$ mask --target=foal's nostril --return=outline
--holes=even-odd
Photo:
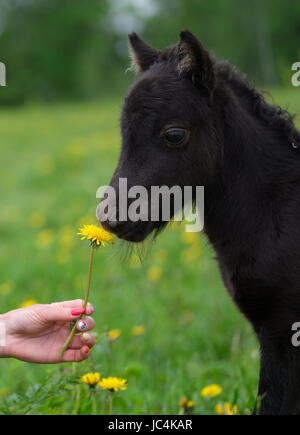
[[[118,221],[114,220],[108,220],[107,223],[111,229],[115,229],[119,224]]]

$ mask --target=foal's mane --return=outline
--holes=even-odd
[[[267,103],[265,96],[270,94],[264,91],[260,92],[249,82],[245,74],[242,74],[239,70],[232,66],[226,61],[223,61],[216,63],[216,71],[219,78],[229,84],[237,96],[246,98],[253,111],[253,113],[267,125],[274,129],[276,131],[282,132],[295,147],[300,146],[300,133],[296,128],[294,122],[295,115],[291,115],[286,109],[282,109],[281,107]]]

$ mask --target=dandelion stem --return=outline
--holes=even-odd
[[[112,415],[113,406],[112,408],[113,400],[113,394],[111,391],[109,394],[109,415]]]
[[[83,308],[86,308],[88,301],[89,297],[91,280],[93,263],[94,252],[94,248],[92,247],[91,246],[90,254],[89,267],[88,280],[87,284],[86,293],[85,299],[83,304]]]
[[[94,252],[94,248],[92,245],[90,252],[89,268],[87,285],[85,298],[83,303],[83,307],[85,310],[88,303],[89,296],[91,280]],[[77,325],[77,321],[76,321],[64,345],[59,354],[59,357],[62,358],[64,354],[71,342],[76,332]]]
[[[112,364],[112,348],[113,344],[112,341],[109,340],[109,341],[108,345],[109,343],[108,359],[108,376],[112,375],[111,374]]]
[[[59,354],[59,357],[62,358],[64,354],[64,353],[69,346],[75,334],[77,325],[77,323],[76,321],[64,345]]]
[[[95,391],[93,391],[92,394],[92,415],[97,415],[97,409],[96,398]]]
[[[80,397],[81,393],[80,389],[80,385],[78,385],[76,386],[75,399],[75,404],[74,406],[73,415],[77,415],[78,413],[79,408],[80,404]]]

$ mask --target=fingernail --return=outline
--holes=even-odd
[[[90,351],[89,347],[87,346],[85,346],[84,351],[87,355]]]
[[[83,333],[82,336],[83,340],[87,342],[89,342],[91,338],[90,336],[91,335],[87,333]]]
[[[78,329],[82,331],[83,330],[87,329],[87,322],[83,321],[85,320],[80,320],[79,322],[78,320],[77,327]]]
[[[88,306],[89,310],[91,313],[92,314],[93,314],[95,310],[94,309],[93,305],[89,303]]]
[[[84,313],[85,309],[83,308],[75,308],[77,309],[72,309],[71,311],[71,315],[76,316],[78,316]]]

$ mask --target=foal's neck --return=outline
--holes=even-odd
[[[249,89],[248,85],[241,80],[238,84],[234,81],[227,81],[223,85],[227,88],[217,91],[216,96],[220,100],[216,105],[221,113],[217,115],[223,119],[223,149],[216,170],[216,175],[211,185],[205,189],[205,229],[212,243],[220,247],[234,244],[246,247],[248,242],[254,244],[267,231],[272,230],[273,218],[282,208],[282,195],[287,200],[291,199],[296,192],[289,187],[295,185],[300,188],[300,151],[293,149],[290,140],[291,135],[300,137],[299,133],[295,129],[290,119],[286,120],[282,118],[279,111],[266,103],[262,96],[254,90]]]

